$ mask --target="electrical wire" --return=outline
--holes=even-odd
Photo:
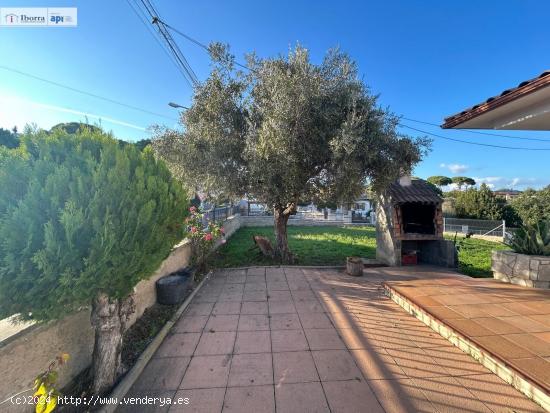
[[[186,73],[184,71],[175,59],[173,55],[167,49],[163,44],[156,34],[154,30],[150,27],[145,13],[139,5],[136,0],[135,1],[135,7],[130,0],[126,0],[126,1],[132,10],[146,29],[157,43],[176,68],[182,75],[182,76],[186,77]],[[186,80],[188,82],[187,77]]]
[[[502,134],[485,132],[461,128],[454,128],[448,130],[459,131],[467,131],[471,133],[476,134],[491,136],[502,137],[512,139],[537,141],[550,143],[550,139],[537,138],[521,137]],[[414,122],[428,125],[433,126],[440,128],[441,126],[437,124],[405,117],[401,117],[401,119]]]
[[[400,123],[399,122],[399,126],[413,130],[424,134],[446,140],[467,144],[479,146],[498,148],[502,149],[515,150],[538,151],[550,151],[550,148],[532,148],[518,147],[514,147],[499,145],[489,144],[474,142],[465,141],[453,138],[446,137],[441,135],[429,132],[419,129]]]
[[[105,101],[134,110],[156,116],[164,118],[171,120],[177,120],[177,119],[158,113],[145,109],[132,105],[128,104],[109,98],[90,92],[89,92],[66,85],[41,77],[6,66],[0,64],[0,69],[12,72],[30,78],[44,82],[58,87]]]

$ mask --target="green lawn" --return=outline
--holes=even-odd
[[[366,258],[374,258],[376,254],[375,228],[371,227],[360,226],[346,227],[302,227],[288,226],[289,247],[296,256],[296,265],[344,265],[346,256],[360,256]],[[215,253],[212,264],[216,267],[235,267],[255,265],[273,265],[278,263],[260,255],[257,249],[252,250],[253,244],[252,235],[259,235],[267,236],[274,242],[273,227],[245,227],[240,229]],[[458,238],[457,243],[459,247],[459,272],[474,277],[492,277],[491,268],[491,250],[510,249],[500,243],[475,238]],[[453,239],[453,236],[446,236],[447,239]]]
[[[457,238],[459,266],[459,271],[464,274],[472,277],[479,278],[492,277],[491,266],[491,250],[500,250],[509,249],[511,248],[501,243],[474,238],[467,238],[459,237]],[[452,239],[455,237],[450,236],[446,236],[447,239]]]
[[[305,227],[288,226],[289,247],[296,256],[296,265],[344,265],[346,256],[359,256],[369,258],[374,258],[376,254],[375,228],[371,227],[358,226],[348,227]],[[253,265],[268,265],[276,263],[269,259],[260,255],[257,249],[251,250],[254,244],[252,238],[253,234],[267,236],[274,242],[273,227],[242,227],[216,252],[213,264],[216,267],[235,267]]]

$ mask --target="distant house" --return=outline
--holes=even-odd
[[[502,189],[498,190],[492,192],[496,197],[504,199],[507,201],[511,201],[514,198],[520,195],[521,195],[522,191],[510,189]]]
[[[499,95],[491,97],[485,101],[452,116],[445,118],[442,128],[447,129],[453,128],[462,129],[486,129],[509,130],[550,130],[550,69],[535,78],[521,82],[517,87],[505,90]]]

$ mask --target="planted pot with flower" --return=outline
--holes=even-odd
[[[206,220],[204,215],[197,207],[193,206],[189,208],[190,216],[186,219],[187,231],[187,237],[191,243],[191,264],[194,268],[196,278],[207,271],[207,259],[217,244],[226,242],[224,238],[225,234],[224,228],[218,223]]]

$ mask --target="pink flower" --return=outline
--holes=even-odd
[[[196,211],[196,207],[195,206],[191,206],[189,209],[190,212],[195,212]]]
[[[225,231],[223,227],[221,227],[220,230],[221,234],[225,234]]]
[[[207,241],[211,241],[213,238],[211,233],[208,233],[204,235],[204,239]]]
[[[194,225],[192,228],[191,226],[191,231],[192,233],[196,233],[197,231],[197,229]]]
[[[225,244],[227,242],[226,239],[222,239],[221,242],[223,244]]]

